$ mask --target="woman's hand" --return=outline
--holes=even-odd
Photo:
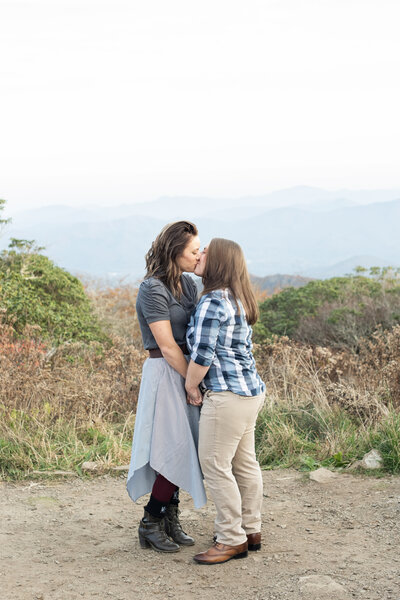
[[[194,387],[196,388],[190,388],[190,390],[186,389],[187,397],[187,404],[196,406],[200,406],[202,404],[203,398],[203,397],[198,387]]]
[[[209,370],[209,366],[202,366],[197,364],[190,360],[187,372],[185,384],[185,388],[188,393],[192,394],[197,396],[198,387],[203,380]]]
[[[188,403],[198,406],[202,404],[203,398],[198,386],[204,378],[209,369],[209,366],[205,367],[198,365],[191,360],[190,361],[187,374],[185,383],[185,387],[187,394],[187,399]]]

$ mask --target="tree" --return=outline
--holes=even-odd
[[[1,215],[0,217],[0,231],[8,224],[11,222],[11,218],[5,219],[1,218]],[[6,202],[6,200],[2,199],[0,199],[0,216],[4,209]]]
[[[37,245],[35,241],[12,238],[8,248],[0,253],[0,306],[5,322],[11,324],[17,334],[22,334],[26,326],[34,325],[39,326],[39,336],[45,338],[50,338],[55,342],[74,340],[93,341],[106,339],[94,314],[91,303],[84,290],[82,283],[68,272],[54,264],[49,258],[42,254],[44,248]],[[11,219],[1,219],[1,214],[6,201],[0,200],[0,227],[9,223]]]

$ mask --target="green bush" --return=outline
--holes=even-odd
[[[263,302],[260,306],[260,318],[254,329],[255,341],[260,342],[270,339],[275,335],[286,336],[303,343],[343,348],[357,349],[361,338],[370,336],[378,327],[389,328],[400,322],[400,282],[398,277],[389,277],[387,270],[379,271],[373,270],[374,277],[366,277],[362,275],[355,275],[324,280],[315,280],[300,288],[289,288]]]
[[[35,247],[33,242],[12,240],[9,249],[0,253],[0,306],[4,314],[4,320],[12,325],[17,334],[21,334],[27,326],[39,326],[41,338],[50,338],[56,342],[71,340],[92,341],[105,339],[88,298],[80,281],[65,270],[57,266],[47,257],[40,253],[41,248]]]

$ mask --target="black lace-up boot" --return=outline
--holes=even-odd
[[[174,540],[177,544],[182,545],[189,546],[194,545],[195,542],[193,538],[186,534],[183,530],[181,524],[179,520],[179,510],[177,504],[170,503],[167,507],[165,515],[165,530],[168,536]]]
[[[140,544],[141,548],[146,548],[151,547],[156,551],[169,553],[174,552],[178,552],[180,549],[179,545],[171,540],[168,536],[165,530],[165,518],[155,517],[145,510],[143,519],[140,522],[138,531]]]

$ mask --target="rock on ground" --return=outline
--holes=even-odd
[[[327,598],[331,600],[336,599],[344,599],[349,598],[344,587],[328,576],[314,575],[311,575],[300,578],[300,589],[303,595],[308,598]]]
[[[311,472],[310,475],[310,480],[320,483],[325,483],[329,482],[337,477],[337,474],[323,467]]]
[[[381,455],[378,450],[373,449],[365,455],[361,461],[361,466],[366,469],[377,469],[382,468],[383,463],[383,459]]]

